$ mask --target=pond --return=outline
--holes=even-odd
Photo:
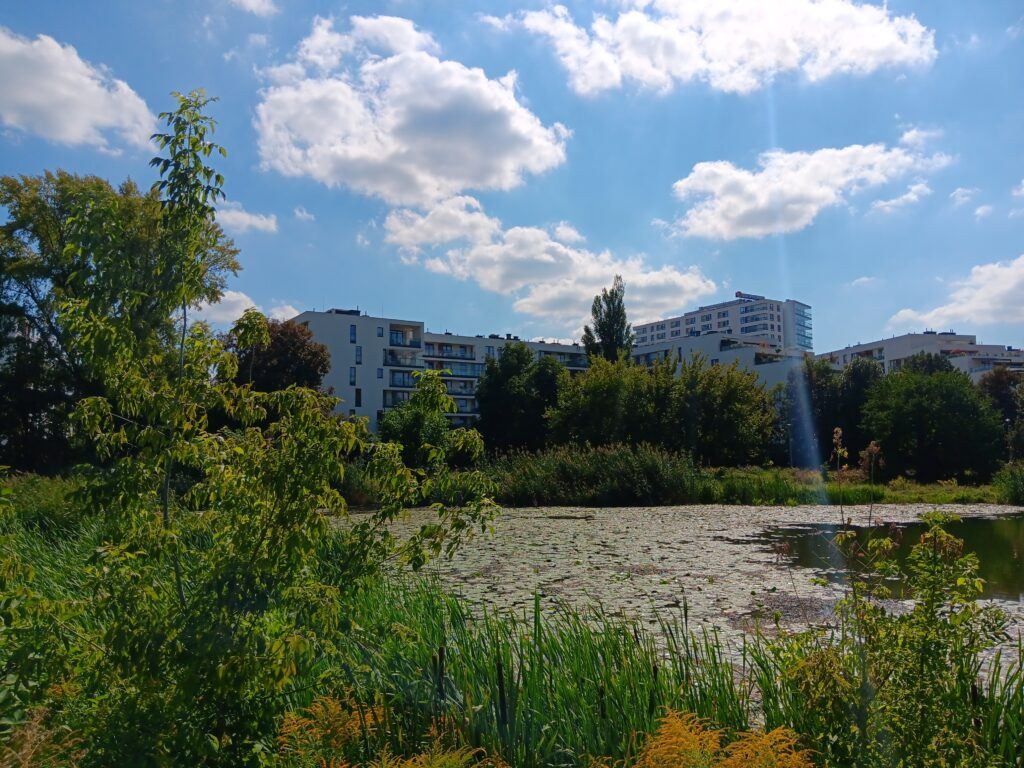
[[[629,614],[651,621],[686,608],[691,625],[712,628],[738,643],[752,628],[797,628],[829,622],[843,588],[838,570],[843,565],[828,542],[843,519],[863,528],[879,522],[902,534],[904,549],[919,535],[915,522],[922,514],[937,509],[932,505],[876,505],[872,508],[821,506],[773,507],[703,505],[697,506],[584,509],[572,507],[503,509],[494,521],[493,532],[471,539],[451,560],[437,559],[426,568],[448,588],[460,594],[472,605],[499,611],[530,612],[536,593],[546,608],[600,604],[608,612]],[[1012,616],[1014,637],[1024,626],[1024,601],[1020,600],[1024,550],[1024,508],[987,505],[959,505],[940,508],[963,518],[952,530],[981,556],[982,574],[988,581],[989,596],[997,598]],[[430,510],[415,510],[401,526],[417,526],[433,518]],[[824,585],[817,581],[823,573],[831,578]]]
[[[1002,517],[969,517],[947,525],[947,531],[964,541],[964,551],[976,554],[979,559],[979,574],[984,580],[983,598],[1024,602],[1024,514]],[[807,523],[770,528],[754,540],[775,553],[787,564],[812,569],[837,584],[845,584],[848,573],[866,570],[862,560],[855,558],[851,564],[834,542],[836,534],[843,528],[837,524],[823,523]],[[863,526],[854,529],[860,544],[865,545],[873,537],[888,536],[897,543],[892,556],[902,564],[927,527],[919,522],[898,522],[885,525]],[[899,583],[893,583],[893,594],[898,597],[902,592]]]

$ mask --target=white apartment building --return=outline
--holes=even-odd
[[[710,365],[730,365],[736,361],[741,368],[754,371],[762,384],[769,388],[779,384],[785,384],[791,371],[799,370],[803,363],[803,354],[784,350],[780,344],[760,340],[739,338],[724,332],[713,331],[697,336],[683,336],[635,346],[632,353],[634,363],[648,365],[671,356],[686,360],[701,354]]]
[[[636,346],[640,348],[712,334],[719,334],[747,340],[761,341],[779,347],[787,353],[802,354],[811,352],[813,346],[811,309],[809,305],[791,299],[779,300],[737,291],[734,300],[706,306],[679,316],[635,326]]]
[[[383,412],[408,400],[415,386],[414,372],[429,368],[448,371],[442,377],[458,409],[451,416],[454,425],[464,426],[475,422],[478,412],[475,396],[476,384],[483,372],[487,358],[499,356],[504,346],[521,340],[512,335],[467,336],[427,332],[422,322],[369,316],[357,310],[332,309],[325,312],[305,311],[292,320],[309,328],[316,341],[325,345],[331,354],[331,367],[322,384],[343,400],[339,408],[352,416],[366,417],[371,430],[376,431]],[[587,368],[587,355],[580,345],[525,341],[537,356],[553,356],[571,371]]]
[[[945,358],[957,369],[968,374],[975,383],[988,371],[998,366],[1024,371],[1024,350],[1002,345],[979,344],[975,335],[956,334],[952,331],[942,332],[926,331],[922,333],[910,333],[867,343],[860,343],[836,350],[819,354],[819,358],[829,360],[836,369],[842,369],[858,356],[878,361],[887,373],[900,370],[905,359],[919,353],[927,353],[939,355]]]

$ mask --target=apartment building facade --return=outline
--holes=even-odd
[[[779,344],[750,338],[739,338],[728,333],[712,331],[698,336],[678,337],[635,346],[632,352],[632,361],[637,364],[650,365],[669,356],[685,360],[700,355],[711,365],[729,365],[736,363],[742,368],[756,373],[760,382],[769,388],[786,383],[791,371],[798,370],[803,365],[804,354],[784,350]]]
[[[636,348],[643,348],[675,343],[707,335],[721,335],[779,346],[785,353],[801,355],[812,352],[813,340],[811,306],[791,299],[781,300],[737,291],[733,300],[705,306],[678,316],[634,326]]]
[[[858,357],[874,360],[881,365],[886,373],[899,371],[907,358],[919,353],[935,354],[944,357],[957,369],[969,375],[975,383],[987,372],[998,366],[1024,371],[1024,350],[1002,345],[979,344],[975,335],[959,334],[952,331],[942,332],[926,331],[921,333],[910,333],[870,342],[851,345],[843,348],[819,354],[818,358],[828,360],[839,371]]]
[[[308,327],[317,342],[326,345],[331,355],[331,367],[323,382],[342,400],[340,409],[352,416],[367,417],[370,429],[375,431],[384,412],[408,400],[416,386],[415,372],[430,369],[443,371],[442,378],[458,409],[450,417],[455,426],[472,425],[478,414],[475,393],[477,382],[483,373],[488,358],[498,357],[505,346],[522,340],[512,334],[467,336],[426,331],[423,322],[370,316],[356,310],[332,309],[325,312],[305,311],[292,320]],[[581,345],[524,341],[537,356],[552,356],[573,372],[587,368],[587,356]]]

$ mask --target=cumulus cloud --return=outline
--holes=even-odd
[[[315,220],[315,216],[311,213],[301,206],[295,207],[293,212],[296,219],[306,222],[310,222]]]
[[[559,123],[546,126],[516,98],[515,72],[493,80],[482,70],[436,56],[437,44],[407,20],[390,17],[352,17],[348,32],[337,32],[333,20],[318,18],[292,60],[264,72],[274,82],[263,90],[256,111],[255,124],[262,167],[289,176],[306,176],[331,187],[342,185],[397,205],[426,205],[472,189],[509,189],[521,184],[525,175],[542,173],[563,163],[569,131]]]
[[[703,81],[719,91],[749,93],[769,83],[777,74],[798,71],[813,83],[838,74],[867,74],[886,67],[918,67],[931,65],[937,55],[933,31],[920,24],[913,15],[896,16],[887,7],[842,0],[734,0],[621,0],[625,8],[613,18],[597,13],[589,28],[578,25],[563,5],[501,18],[485,17],[486,22],[501,29],[519,26],[549,41],[567,73],[573,90],[588,96],[632,82],[665,93],[680,83]]]
[[[212,304],[203,304],[196,312],[198,318],[213,325],[230,325],[242,315],[249,308],[257,307],[256,303],[244,292],[232,290],[225,290],[220,300]]]
[[[871,211],[886,214],[892,213],[915,204],[924,197],[933,193],[931,189],[926,183],[920,182],[908,186],[907,191],[901,195],[894,198],[882,200],[876,200],[871,203]]]
[[[974,266],[967,277],[954,283],[954,287],[946,303],[926,312],[903,308],[888,321],[892,327],[949,327],[960,322],[978,325],[1024,323],[1024,302],[1020,301],[1024,293],[1024,254],[1011,261],[990,263]]]
[[[254,308],[263,312],[263,308],[244,292],[232,290],[225,290],[219,302],[211,304],[203,304],[195,312],[196,318],[215,326],[231,326],[247,309]],[[292,305],[287,303],[278,303],[265,312],[269,318],[277,320],[289,320],[301,312]]]
[[[246,211],[240,202],[233,201],[223,201],[217,206],[216,219],[225,230],[238,234],[242,234],[251,231],[258,231],[266,233],[273,233],[277,231],[277,219],[275,214],[257,214]]]
[[[1012,189],[1011,194],[1017,197],[1024,197],[1024,179],[1016,186]]]
[[[958,187],[948,196],[952,200],[955,207],[959,207],[967,203],[977,195],[980,189],[976,187],[967,188],[963,187]]]
[[[39,35],[32,41],[0,26],[0,123],[10,128],[34,134],[54,142],[70,145],[90,145],[104,151],[118,151],[111,143],[112,135],[117,137],[117,144],[145,146],[155,128],[156,120],[143,99],[124,81],[116,78],[102,65],[94,65],[82,59],[73,46],[61,44],[49,36]]]
[[[795,232],[806,228],[822,210],[845,203],[848,195],[890,182],[911,172],[925,172],[943,167],[952,160],[942,153],[927,156],[899,147],[889,148],[882,144],[820,149],[812,152],[789,152],[773,150],[760,154],[757,169],[751,172],[726,161],[700,162],[688,176],[676,182],[673,187],[676,196],[683,201],[697,201],[675,224],[676,231],[686,235],[721,240],[763,237],[767,235]]]
[[[513,297],[513,309],[545,320],[565,330],[579,330],[595,294],[610,284],[615,274],[621,274],[626,279],[630,313],[638,322],[658,318],[717,290],[715,284],[695,267],[682,270],[669,266],[653,268],[642,256],[619,258],[606,251],[594,252],[560,240],[556,232],[568,233],[565,222],[554,227],[556,235],[541,227],[503,227],[499,220],[486,214],[477,200],[464,196],[444,201],[426,212],[404,209],[393,212],[385,221],[386,240],[408,250],[431,251],[421,262],[427,269],[463,280],[471,280],[486,290]]]
[[[974,212],[974,216],[977,220],[981,220],[990,216],[994,209],[992,205],[985,204],[977,207]]]
[[[269,17],[275,15],[279,10],[272,0],[228,0],[232,5],[242,10],[261,17]]]
[[[925,129],[914,127],[907,130],[901,135],[900,144],[916,149],[920,149],[926,144],[939,138],[943,135],[942,129]]]
[[[576,230],[573,226],[568,223],[563,221],[555,226],[553,232],[555,239],[565,244],[569,245],[585,241],[584,236]]]
[[[271,319],[280,320],[288,320],[300,314],[300,310],[289,304],[285,303],[271,307],[268,314]]]

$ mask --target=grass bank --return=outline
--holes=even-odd
[[[250,764],[283,768],[368,765],[377,768],[467,768],[484,754],[493,766],[591,768],[596,765],[672,768],[694,765],[889,768],[912,765],[1017,766],[1024,764],[1024,676],[1019,649],[984,666],[985,653],[1005,639],[1005,619],[997,609],[977,604],[977,564],[936,520],[905,566],[885,562],[885,538],[871,544],[839,536],[834,544],[873,565],[841,602],[832,625],[797,634],[755,634],[741,647],[728,648],[714,632],[690,625],[685,607],[650,624],[594,610],[561,609],[545,615],[538,605],[520,614],[475,611],[431,582],[412,575],[377,575],[344,586],[341,620],[324,625],[314,606],[298,621],[306,652],[296,656],[296,674],[286,687],[272,692],[278,710]],[[92,595],[90,563],[104,538],[101,521],[66,513],[58,536],[38,503],[62,491],[34,486],[31,494],[22,488],[2,528],[4,555],[31,564],[41,599],[70,602],[76,609],[59,617],[69,637],[88,637],[101,654],[110,617]],[[33,748],[31,728],[39,728],[59,758],[52,766],[90,766],[88,725],[78,718],[89,677],[49,679],[46,667],[33,667],[32,689],[45,704],[0,728],[0,752]],[[911,588],[912,608],[891,614],[883,602],[886,575],[894,568]],[[329,537],[308,567],[329,570],[336,554]],[[0,642],[0,668],[23,662]],[[154,573],[153,589],[171,590],[170,571]],[[190,542],[185,557],[210,544],[202,538]],[[18,633],[44,632],[44,627],[20,626]]]
[[[815,504],[918,503],[929,504],[1024,503],[1024,471],[1019,464],[1003,470],[992,485],[963,486],[953,482],[921,485],[901,477],[886,484],[870,484],[856,472],[831,473],[826,480],[820,472],[775,468],[710,469],[695,466],[688,456],[650,445],[620,445],[597,447],[569,445],[549,448],[535,453],[519,452],[493,458],[482,470],[497,484],[496,500],[509,506],[622,506],[699,504],[784,505]]]

